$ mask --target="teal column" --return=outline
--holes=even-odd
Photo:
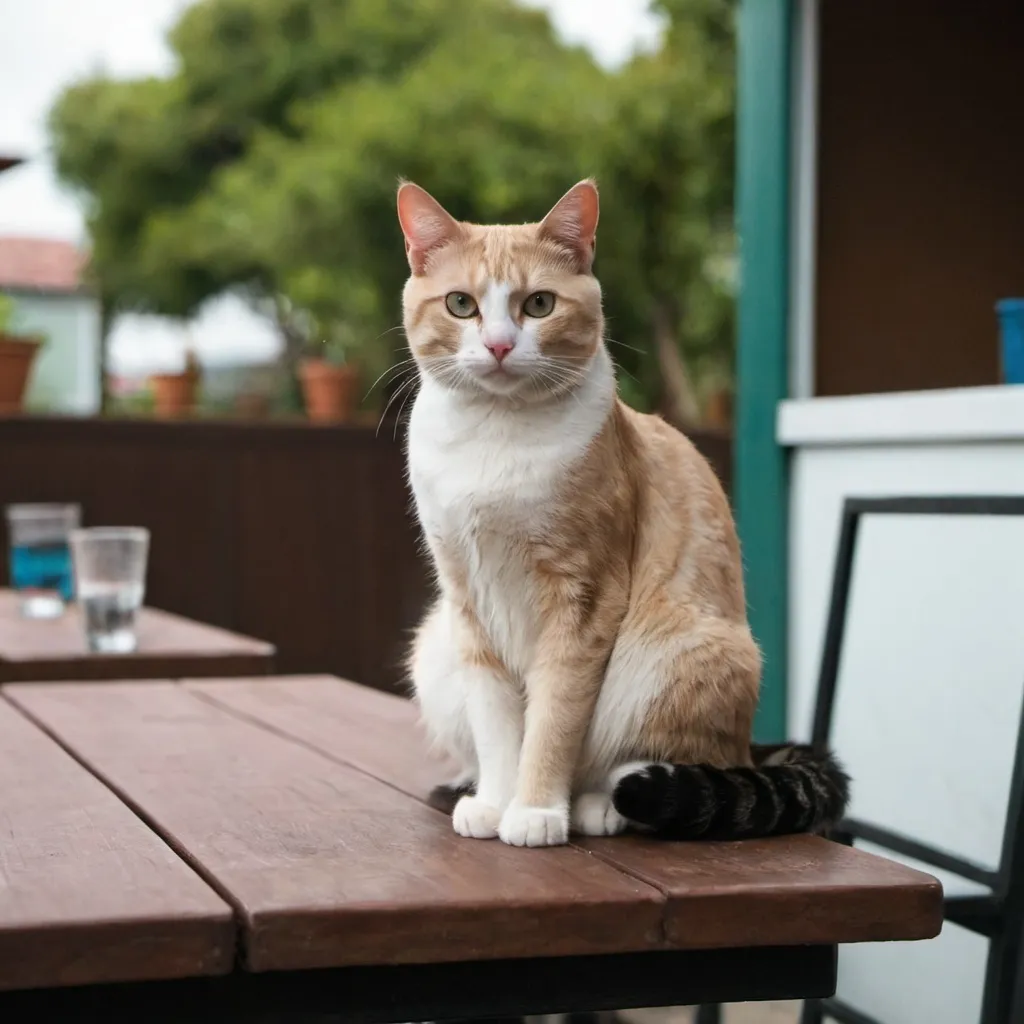
[[[765,660],[760,704],[754,734],[760,742],[774,742],[786,737],[787,533],[787,463],[784,451],[775,443],[776,404],[788,394],[789,189],[790,40],[793,0],[741,0],[739,15],[737,158],[737,211],[740,245],[741,287],[738,311],[737,373],[734,494],[745,565],[749,619]]]

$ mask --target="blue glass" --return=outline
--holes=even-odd
[[[73,599],[73,579],[70,552],[68,543],[44,543],[46,544],[13,546],[11,550],[11,580],[15,590],[43,590],[58,591],[66,602]]]
[[[1007,298],[997,303],[996,307],[1001,327],[1002,367],[1004,384],[1024,384],[1024,298]]]

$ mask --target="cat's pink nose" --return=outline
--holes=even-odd
[[[486,341],[485,346],[492,354],[500,365],[508,354],[514,347],[514,342],[507,340],[499,341]]]

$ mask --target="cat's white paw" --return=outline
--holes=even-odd
[[[463,837],[481,839],[492,839],[496,837],[502,817],[500,810],[474,796],[462,796],[453,812],[452,820],[455,831]]]
[[[509,845],[535,847],[567,844],[568,839],[569,825],[567,810],[562,808],[547,808],[512,805],[507,809],[502,817],[498,833],[500,839]]]
[[[574,832],[588,836],[607,836],[616,835],[625,830],[627,823],[614,807],[611,795],[603,793],[583,793],[572,803],[571,824]]]

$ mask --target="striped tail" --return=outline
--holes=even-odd
[[[755,746],[751,749],[755,767],[723,769],[702,765],[674,765],[654,763],[638,767],[619,778],[612,797],[615,808],[625,818],[660,837],[681,840],[736,840],[805,832],[818,833],[826,831],[843,817],[849,800],[850,777],[831,753],[807,745],[787,744],[776,746]]]

